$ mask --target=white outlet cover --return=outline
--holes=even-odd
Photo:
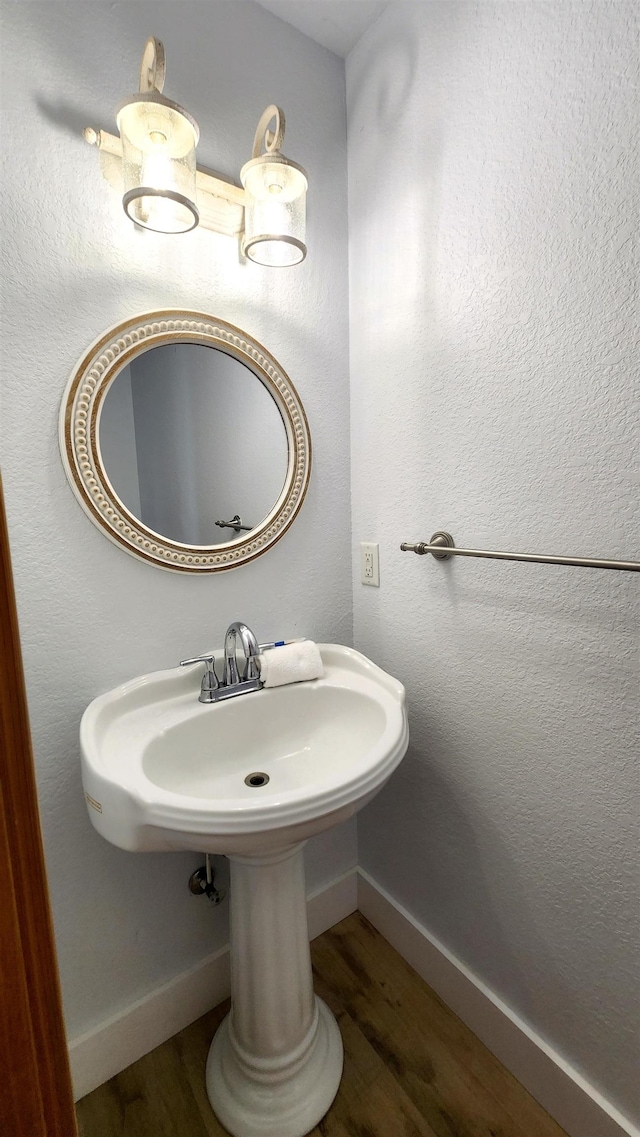
[[[361,583],[367,585],[375,587],[379,587],[380,582],[379,573],[379,547],[378,543],[368,542],[361,542],[360,548],[361,552]]]

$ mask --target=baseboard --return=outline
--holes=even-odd
[[[310,939],[314,939],[357,910],[358,869],[354,868],[346,872],[330,884],[315,891],[308,897],[307,909]]]
[[[162,1043],[228,997],[230,991],[229,950],[227,945],[188,970],[150,993],[125,1010],[71,1041],[69,1049],[75,1100],[78,1100]],[[357,870],[353,869],[307,898],[310,938],[314,938],[357,909]]]
[[[358,909],[498,1058],[571,1137],[640,1137],[640,1130],[627,1119],[470,971],[459,961],[363,870],[358,869]]]

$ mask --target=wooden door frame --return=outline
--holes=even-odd
[[[17,1137],[73,1137],[77,1132],[44,859],[16,608],[2,486],[0,479],[0,1006],[0,1064],[2,1088],[0,1095],[0,1129]]]

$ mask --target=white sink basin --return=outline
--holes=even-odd
[[[207,1065],[207,1093],[219,1120],[234,1137],[302,1137],[315,1127],[332,1103],[341,1079],[343,1052],[339,1028],[329,1009],[314,995],[308,938],[302,847],[307,838],[351,816],[375,795],[402,759],[409,743],[403,686],[356,651],[337,645],[319,645],[326,673],[322,679],[248,693],[210,705],[198,701],[203,666],[173,669],[140,677],[94,700],[84,714],[80,731],[84,788],[91,820],[103,837],[127,851],[190,849],[227,855],[230,861],[232,1010],[214,1036]]]
[[[406,752],[408,733],[402,685],[359,653],[339,645],[319,645],[326,671],[323,679],[255,692],[209,705],[198,703],[202,665],[159,672],[137,678],[94,700],[83,716],[80,732],[84,786],[92,822],[105,839],[128,851],[191,849],[225,854],[264,851],[302,840],[353,814],[382,786]],[[247,785],[244,779],[255,773],[266,774],[269,781],[259,786]]]

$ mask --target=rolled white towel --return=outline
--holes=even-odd
[[[319,649],[316,643],[310,640],[277,647],[261,654],[259,658],[261,678],[265,687],[272,687],[320,678],[324,675],[324,668]]]

